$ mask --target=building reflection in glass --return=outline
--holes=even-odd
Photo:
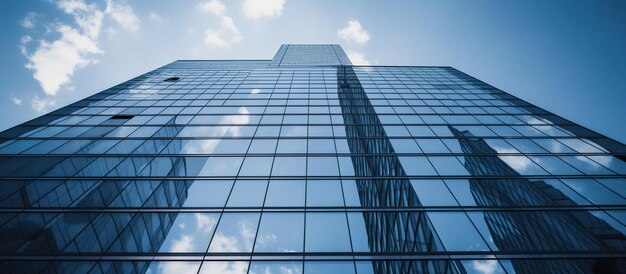
[[[484,218],[494,243],[502,251],[574,251],[623,250],[626,246],[626,237],[603,220],[586,211],[533,211],[517,212],[492,210],[483,212]],[[504,177],[496,179],[485,179],[473,178],[469,179],[470,191],[478,206],[493,207],[538,206],[574,206],[578,205],[559,190],[541,180],[532,180],[524,178],[497,155],[497,151],[490,147],[483,139],[474,137],[469,131],[461,131],[449,125],[449,128],[458,140],[464,153],[468,154],[465,158],[465,167],[473,177]],[[595,259],[593,260],[512,260],[511,262],[516,272],[523,273],[592,273],[626,273],[626,261],[611,259]]]
[[[339,97],[354,168],[356,177],[393,177],[392,179],[362,178],[356,180],[361,206],[369,208],[405,208],[421,206],[420,202],[391,144],[375,111],[351,67],[338,67]],[[444,251],[443,245],[436,233],[427,215],[423,212],[394,212],[370,211],[364,213],[365,223],[370,251],[376,253],[411,253]],[[457,261],[373,261],[374,273],[465,273],[462,264]]]
[[[448,67],[336,67],[350,63],[339,46],[320,46],[283,46],[272,64],[267,61],[179,61],[0,134],[0,257],[0,272],[25,273],[206,273],[265,273],[272,271],[303,273],[435,273],[622,272],[624,251],[623,204],[624,146],[585,130]],[[521,169],[514,160],[525,159],[534,167]],[[595,182],[607,191],[589,191]],[[511,145],[507,152],[498,145]],[[180,82],[162,81],[174,77]]]
[[[177,217],[177,212],[142,213],[136,212],[100,212],[86,213],[82,212],[2,213],[1,239],[0,252],[7,253],[53,255],[57,254],[138,253],[153,253],[159,251]],[[187,180],[70,180],[63,181],[43,180],[17,181],[11,183],[18,187],[2,200],[2,207],[38,208],[43,207],[60,207],[90,209],[125,207],[162,208],[181,207],[187,196],[187,192],[193,181]],[[101,157],[84,164],[79,172],[84,176],[136,176],[141,174],[148,175],[158,172],[168,176],[176,177],[185,176],[187,170],[185,157],[149,157],[120,160],[119,165],[113,166]],[[181,150],[181,140],[172,139],[183,128],[172,119],[156,133],[154,138],[148,140],[138,148],[153,154],[164,148],[173,153]],[[13,261],[7,261],[0,265],[2,271],[31,273],[55,271],[59,273],[80,273],[80,264],[56,262],[46,263],[17,263]],[[144,273],[150,264],[140,261],[124,263],[120,271],[138,273]],[[43,172],[50,172],[59,169],[58,164]],[[92,146],[87,143],[79,153],[83,153]],[[100,132],[101,137],[110,132]],[[59,165],[72,161],[68,159]],[[46,194],[38,197],[39,192]],[[10,187],[2,190],[9,191]]]

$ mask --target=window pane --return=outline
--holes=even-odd
[[[190,274],[197,273],[198,269],[200,265],[200,262],[190,261],[153,261],[145,272],[148,273],[166,274],[169,273]]]
[[[349,237],[345,213],[306,213],[306,239],[305,248],[307,252],[329,252],[333,251],[340,252],[350,252],[351,250]]]
[[[410,156],[411,157],[404,156],[399,157],[399,158],[403,168],[408,176],[415,175],[419,176],[430,175],[436,175],[436,173],[432,166],[429,162],[426,157]]]
[[[626,199],[593,180],[587,179],[561,179],[562,182],[567,185],[573,189],[581,195],[593,203],[599,205],[622,204],[622,205],[626,203]]]
[[[181,153],[188,154],[225,154],[229,153],[233,154],[237,153],[238,154],[246,153],[250,140],[229,140],[212,139],[208,140],[186,140],[182,141],[182,148]]]
[[[171,227],[159,251],[160,252],[198,252],[205,253],[214,230],[217,224],[219,217],[219,213],[179,213]]]
[[[337,180],[307,180],[307,198],[306,200],[307,206],[344,206],[342,193],[341,182]]]
[[[239,176],[269,176],[272,167],[273,157],[246,157],[239,173]]]
[[[199,174],[201,176],[236,176],[243,161],[243,157],[208,157],[202,169]]]
[[[225,273],[232,274],[246,274],[248,270],[248,261],[204,261],[200,270],[198,273],[201,274],[221,274]],[[175,271],[168,272],[168,273],[183,274]]]
[[[308,153],[335,153],[335,145],[333,140],[331,139],[309,139],[308,142]]]
[[[255,252],[302,252],[304,241],[304,213],[282,213],[264,213],[262,216],[258,234],[256,239]]]
[[[428,216],[447,251],[485,251],[489,249],[465,214],[460,212],[428,212]]]
[[[456,157],[450,156],[430,156],[428,158],[437,171],[441,176],[468,176],[470,175],[463,165],[459,161]]]
[[[221,218],[217,229],[211,241],[209,252],[251,252],[260,214],[258,213],[224,213]]]
[[[344,198],[346,206],[361,206],[360,198],[359,197],[358,188],[355,180],[342,180],[342,184],[343,188]]]
[[[248,153],[274,153],[276,148],[277,140],[275,139],[257,139],[253,140],[250,146]]]
[[[334,157],[308,157],[307,168],[307,176],[338,176],[339,172],[337,164],[337,159]]]
[[[411,184],[417,195],[421,204],[424,206],[456,206],[458,205],[453,197],[450,192],[441,180],[411,180]]]
[[[485,273],[485,270],[488,270],[488,273],[497,274],[503,274],[508,273],[503,269],[498,260],[462,260],[460,261],[466,269],[470,271],[466,273],[474,273],[478,274],[481,273]],[[514,269],[509,269],[512,270]]]
[[[305,181],[287,180],[270,180],[265,206],[271,207],[274,206],[280,207],[291,206],[304,206],[305,199]]]
[[[346,274],[355,273],[354,262],[350,261],[305,261],[304,268],[306,274]]]
[[[232,188],[233,181],[213,180],[197,180],[192,183],[187,192],[187,198],[182,206],[187,207],[223,207]]]
[[[253,261],[250,266],[250,274],[302,274],[302,268],[303,262],[268,261]]]
[[[273,166],[271,176],[306,176],[306,157],[276,157],[274,161],[274,165]]]
[[[280,139],[278,143],[278,147],[277,148],[276,153],[306,153],[307,147],[307,140],[305,139]]]
[[[366,226],[363,213],[350,212],[352,213],[348,213],[348,217],[350,230],[351,240],[352,238],[352,244],[354,252],[370,252],[368,241],[369,238],[367,233]]]
[[[235,184],[228,200],[227,207],[261,207],[263,203],[267,186],[267,180],[237,180]]]

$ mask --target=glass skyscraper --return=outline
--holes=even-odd
[[[0,133],[0,273],[360,273],[626,273],[626,146],[508,94],[451,67],[405,66],[353,66],[339,45],[282,45],[272,60],[210,61],[179,60],[55,111]]]

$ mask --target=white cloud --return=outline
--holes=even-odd
[[[225,14],[226,7],[220,0],[212,0],[198,4],[198,9],[202,11],[211,13],[219,17],[219,28],[216,29],[210,28],[205,31],[205,35],[204,42],[207,44],[216,46],[222,48],[228,48],[233,44],[240,42],[243,38],[235,24],[233,18]]]
[[[249,220],[243,220],[237,223],[238,230],[238,234],[234,234],[233,236],[228,236],[221,233],[217,232],[211,244],[213,250],[213,241],[217,241],[215,249],[224,252],[240,252],[243,250],[251,250],[253,245],[253,241],[255,236],[255,231],[253,225],[249,224]]]
[[[278,266],[277,272],[272,272],[273,268],[267,265],[263,268],[262,268],[257,265],[254,269],[250,269],[248,273],[251,274],[293,274],[302,273],[302,268],[294,264],[290,265],[292,266],[283,266],[285,265]],[[254,271],[259,269],[259,272]]]
[[[225,6],[221,1],[217,0],[212,0],[210,1],[204,2],[199,4],[198,7],[201,11],[203,11],[212,13],[216,15],[224,15],[226,7]]]
[[[49,110],[56,105],[56,101],[48,98],[42,98],[38,96],[34,96],[32,100],[31,101],[31,107],[38,112],[45,112]]]
[[[236,27],[232,18],[228,16],[221,16],[220,21],[221,19],[220,27],[216,30],[212,29],[208,29],[205,33],[205,37],[204,42],[221,48],[229,48],[233,44],[240,42],[243,38],[240,33],[237,27]]]
[[[280,17],[284,8],[285,0],[245,0],[242,4],[242,8],[245,15],[250,18],[255,19],[259,19],[265,17]]]
[[[221,139],[210,139],[208,140],[200,140],[188,142],[183,146],[182,150],[184,153],[195,154],[211,154],[220,143]],[[224,133],[222,135],[226,133],[226,129],[222,130],[219,131]]]
[[[181,274],[186,273],[196,273],[198,268],[198,262],[190,261],[187,262],[183,261],[160,261],[158,268],[158,273],[177,273]]]
[[[220,231],[216,232],[212,240],[211,239],[210,249],[211,251],[220,252],[241,252],[245,250],[252,250],[252,248],[256,230],[253,224],[250,224],[250,220],[242,220],[237,223],[237,230],[235,233],[229,234]]]
[[[189,235],[182,235],[180,239],[178,240],[173,241],[172,247],[171,247],[169,251],[172,252],[189,252],[193,251],[193,237]]]
[[[528,157],[524,156],[497,155],[502,160],[508,165],[517,171],[524,171],[532,165],[532,161]],[[493,147],[499,154],[514,153],[519,153],[517,150],[510,148]]]
[[[20,23],[22,26],[23,27],[28,29],[33,28],[35,27],[38,15],[37,13],[33,12],[29,12],[25,17]]]
[[[214,249],[221,252],[240,252],[240,249],[238,247],[239,243],[236,237],[224,235],[223,233],[219,232],[217,232],[214,236],[211,242],[211,249]]]
[[[94,3],[88,4],[81,0],[62,0],[57,3],[57,7],[73,18],[76,26],[61,22],[57,22],[48,27],[60,35],[56,40],[50,41],[41,39],[31,55],[26,47],[34,39],[27,35],[22,38],[20,45],[21,52],[28,60],[26,67],[33,71],[33,77],[38,81],[44,92],[48,95],[56,95],[62,85],[70,82],[74,72],[78,69],[97,62],[96,55],[105,53],[98,47],[98,40],[102,31],[104,18],[108,16],[125,30],[137,30],[139,21],[130,6],[116,3],[111,0],[107,0],[105,9],[101,9]],[[117,30],[108,27],[106,31],[111,37]]]
[[[366,59],[364,55],[358,52],[350,50],[345,54],[347,54],[349,58],[353,65],[370,65],[370,62],[367,60]]]
[[[182,148],[183,152],[190,154],[208,154],[213,153],[222,140],[220,139],[211,139],[209,140],[198,140],[194,142],[189,142]],[[244,115],[232,115],[226,116],[220,120],[220,124],[229,124],[244,125],[250,123],[250,111],[245,107],[240,107],[237,112]],[[241,136],[241,126],[231,126],[227,127],[221,127],[210,132],[211,137],[224,137],[228,133],[232,136],[237,137]]]
[[[61,34],[60,38],[52,43],[42,40],[38,48],[33,54],[29,56],[29,61],[26,67],[34,71],[34,77],[40,84],[46,94],[51,95],[56,95],[61,85],[69,82],[75,70],[98,61],[91,56],[102,53],[95,41],[88,36],[81,34],[78,30],[66,25],[60,25],[56,30]]]
[[[139,23],[140,21],[130,6],[126,4],[121,4],[115,3],[111,0],[107,0],[106,13],[110,15],[112,19],[120,25],[124,29],[130,31],[137,31],[139,27]]]
[[[576,156],[575,158],[580,161],[585,163],[595,169],[604,169],[605,165],[607,167],[611,167],[614,156]]]
[[[150,12],[149,15],[149,19],[157,22],[163,22],[166,20],[158,14],[154,12]]]
[[[95,42],[99,36],[103,21],[104,16],[104,12],[100,10],[95,3],[87,4],[82,0],[62,0],[57,3],[58,7],[62,9],[66,13],[72,16],[79,27],[81,34],[87,37]]]
[[[196,222],[197,228],[200,231],[206,231],[204,232],[212,231],[213,229],[217,223],[217,219],[214,217],[205,214],[199,213],[195,213]]]
[[[22,103],[22,99],[21,99],[17,97],[13,96],[12,99],[13,103],[17,105],[21,105]]]
[[[565,147],[560,143],[563,143],[572,149],[578,152],[583,153],[600,153],[608,151],[599,148],[590,144],[589,142],[593,143],[593,141],[586,139],[559,139],[558,141],[554,141],[552,146],[560,152],[565,151]],[[603,167],[611,167],[614,157],[612,156],[575,156],[576,159],[589,165],[595,169],[603,169]]]
[[[243,274],[247,272],[248,268],[248,263],[241,261],[204,261],[201,268],[199,272],[201,274]]]
[[[246,250],[252,250],[254,237],[255,237],[256,228],[254,227],[250,227],[247,222],[240,222],[239,225],[239,230],[241,237],[243,241],[243,244]]]
[[[355,20],[350,20],[347,25],[343,28],[337,31],[337,35],[342,39],[355,42],[359,44],[363,44],[367,43],[370,39],[368,32],[364,30],[359,21]]]
[[[496,260],[487,260],[485,261],[472,261],[472,267],[479,273],[488,274],[492,274],[499,270],[498,263]]]

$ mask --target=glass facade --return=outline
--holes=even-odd
[[[272,60],[240,61],[177,61],[53,112],[0,133],[0,273],[500,273],[626,273],[626,146],[528,103],[450,67],[401,66],[353,66],[339,45],[283,45]]]

